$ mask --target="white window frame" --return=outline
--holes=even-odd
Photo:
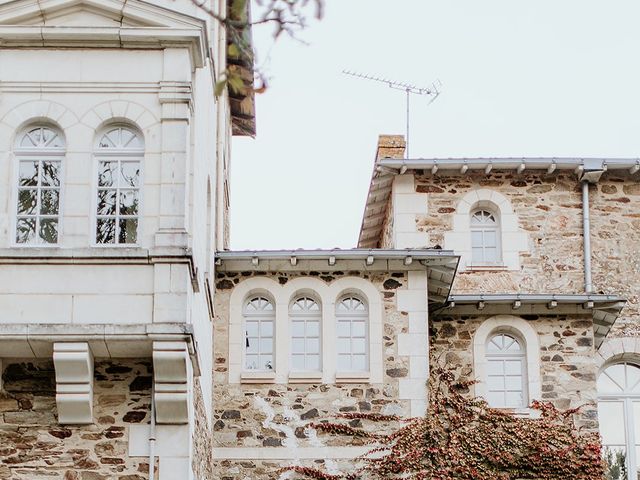
[[[14,156],[15,174],[13,178],[13,189],[11,224],[11,246],[21,248],[57,248],[62,244],[63,230],[64,180],[65,175],[66,139],[62,130],[53,124],[37,122],[39,123],[32,123],[21,129],[16,136],[13,152]],[[58,210],[57,219],[58,223],[57,242],[49,243],[39,241],[39,228],[41,213],[31,217],[36,218],[36,242],[30,243],[17,242],[18,217],[22,217],[18,214],[19,194],[21,188],[19,184],[20,180],[20,162],[37,161],[39,165],[46,161],[56,161],[60,163],[59,176],[59,186],[55,188],[58,192]],[[38,128],[45,128],[55,132],[62,141],[63,146],[45,149],[20,147],[20,143],[27,133]],[[40,191],[44,188],[40,185],[41,179],[39,166],[38,185],[35,189],[37,197],[37,210],[39,210],[40,200]],[[47,218],[54,218],[54,215],[43,215]]]
[[[369,373],[369,358],[370,353],[369,342],[369,308],[367,302],[359,294],[348,293],[342,296],[337,300],[335,313],[336,323],[336,343],[342,338],[348,338],[353,346],[353,339],[363,339],[365,344],[365,368],[361,370],[352,368],[345,370],[339,368],[338,356],[342,353],[336,350],[336,369],[340,374],[351,373]],[[338,310],[341,303],[348,299],[355,299],[360,302],[365,308],[364,312],[358,313],[352,310],[347,312],[341,312]],[[353,325],[356,319],[364,319],[357,322],[365,324],[365,336],[353,336]],[[350,332],[350,336],[340,336],[338,330],[338,324],[341,322],[349,322]],[[350,355],[351,359],[350,364],[353,368],[353,358],[354,354],[352,347]]]
[[[516,406],[498,405],[490,405],[495,408],[516,409],[523,409],[528,407],[529,402],[527,389],[526,346],[522,340],[511,332],[507,332],[499,330],[494,332],[487,338],[486,347],[487,375],[487,379],[492,376],[490,370],[489,366],[492,361],[501,361],[516,360],[520,362],[520,376],[522,379],[522,400],[521,404]],[[497,336],[502,336],[510,338],[519,345],[520,349],[518,352],[507,352],[503,351],[493,352],[488,349],[490,344]],[[505,394],[509,391],[505,385],[505,390],[501,390],[501,393]],[[508,376],[505,372],[502,376],[505,381]],[[490,392],[488,385],[487,387],[487,397]],[[489,403],[489,398],[486,399]]]
[[[308,276],[294,278],[282,285],[277,281],[266,276],[255,276],[240,281],[232,290],[229,297],[229,326],[228,343],[229,361],[228,380],[230,384],[251,383],[275,383],[282,384],[303,383],[344,384],[363,383],[380,384],[384,383],[384,330],[383,326],[384,308],[381,293],[371,281],[358,277],[341,277],[328,284],[320,279]],[[244,339],[243,314],[243,301],[253,294],[261,294],[273,299],[276,310],[276,339],[275,368],[273,372],[252,372],[244,370],[244,359],[241,353]],[[322,352],[322,372],[315,373],[305,372],[290,372],[290,333],[289,308],[291,300],[302,292],[307,293],[318,300],[322,308],[321,340]],[[337,372],[335,303],[346,294],[359,296],[366,304],[369,310],[368,343],[368,372]]]
[[[242,326],[245,343],[242,349],[242,368],[244,372],[255,373],[259,375],[266,374],[271,374],[275,371],[277,330],[276,325],[276,304],[270,296],[260,293],[256,293],[247,297],[243,303],[243,312],[242,310],[243,319]],[[260,352],[261,328],[262,322],[272,322],[272,334],[271,338],[272,344],[271,349],[272,365],[272,369],[262,368],[251,369],[247,368],[247,347],[246,343],[247,339],[247,318],[253,318],[258,324],[258,347],[257,354],[259,358],[263,354]],[[246,307],[256,299],[261,299],[267,301],[272,307],[271,313],[267,314],[263,309],[260,313],[248,312]]]
[[[511,315],[497,315],[487,319],[480,324],[473,337],[473,361],[474,375],[478,382],[473,387],[476,396],[486,398],[487,386],[487,365],[486,346],[489,338],[498,333],[505,333],[520,339],[526,355],[526,390],[529,404],[534,400],[542,400],[541,385],[540,346],[539,336],[530,323],[519,317]],[[520,409],[515,409],[516,413],[526,415],[535,416],[539,413],[527,407]]]
[[[469,220],[470,225],[471,245],[471,262],[472,266],[498,266],[503,265],[502,258],[502,249],[500,221],[500,215],[493,209],[486,206],[482,206],[472,210]],[[495,236],[495,240],[496,256],[495,261],[486,261],[486,248],[485,233],[492,232]],[[482,260],[478,261],[473,258],[474,248],[479,247],[474,245],[473,238],[474,233],[482,233],[483,240],[479,246],[482,250]],[[473,221],[475,216],[480,213],[487,214],[494,219],[494,224],[478,225],[474,225]]]
[[[602,403],[622,403],[625,428],[625,444],[628,475],[626,480],[638,480],[638,468],[640,467],[636,453],[636,444],[634,420],[640,423],[640,419],[634,419],[633,402],[640,402],[640,394],[636,393],[623,391],[618,393],[602,393],[598,390],[598,406]],[[640,365],[636,362],[623,359],[618,361],[607,364],[602,370],[599,375],[603,375],[607,369],[616,365],[629,365],[634,367],[640,369]]]
[[[290,372],[295,374],[310,373],[320,373],[322,370],[323,351],[322,332],[322,304],[312,294],[301,294],[295,296],[289,307],[290,339]],[[310,301],[317,305],[318,310],[294,310],[294,306],[300,301]],[[306,360],[309,355],[318,355],[318,369],[313,369],[306,368]],[[293,355],[303,355],[305,362],[305,368],[301,369],[294,368]],[[311,322],[317,322],[318,326],[318,333],[317,337],[307,335],[307,324]],[[318,340],[318,351],[309,353],[307,350],[307,341],[315,338]],[[294,339],[302,339],[305,345],[304,349],[302,353],[294,352],[293,347]],[[294,323],[303,323],[305,332],[303,336],[294,336],[294,332],[293,327]]]
[[[145,139],[140,129],[128,124],[109,124],[98,131],[94,147],[93,176],[93,194],[90,237],[92,241],[92,246],[102,248],[130,248],[139,246],[141,242],[144,200],[144,177]],[[105,217],[97,214],[98,198],[98,191],[104,188],[99,185],[100,163],[118,161],[118,172],[122,162],[139,163],[139,172],[138,187],[133,188],[125,187],[121,190],[136,190],[138,194],[138,212],[136,216],[125,216],[125,218],[137,219],[136,243],[122,243],[118,242],[120,229],[118,221],[122,218],[119,214],[119,193],[121,189],[119,185],[114,188],[116,192],[116,215],[107,218],[115,218],[116,231],[114,243],[99,243],[97,236],[97,226],[99,217]],[[100,142],[105,135],[115,129],[125,129],[134,133],[139,139],[143,146],[135,149],[103,148],[99,147]]]

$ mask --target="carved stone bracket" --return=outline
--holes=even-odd
[[[59,423],[64,424],[93,424],[93,356],[87,342],[62,342],[54,344],[53,358],[55,367],[56,385],[56,399]]]
[[[155,389],[154,397],[157,423],[162,424],[184,424],[189,423],[191,375],[189,351],[186,342],[153,342],[153,358]]]

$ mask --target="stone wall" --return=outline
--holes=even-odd
[[[0,398],[0,479],[23,480],[52,480],[56,479],[73,480],[142,480],[148,478],[148,457],[128,458],[129,425],[149,423],[151,380],[151,363],[141,360],[95,361],[94,401],[94,424],[85,426],[62,426],[57,423],[54,367],[51,361],[4,362],[3,386]]]
[[[571,315],[554,317],[528,315],[521,317],[529,322],[538,335],[540,343],[541,400],[551,402],[561,410],[585,405],[576,421],[579,426],[590,429],[597,429],[596,390],[596,381],[597,368],[594,360],[592,320],[590,316]],[[454,368],[462,380],[476,380],[473,365],[473,337],[479,326],[488,317],[448,317],[431,318],[430,333],[430,344],[432,361],[439,361]],[[473,387],[468,393],[473,394]]]
[[[445,249],[444,233],[453,229],[453,218],[459,200],[467,193],[476,189],[488,189],[497,191],[509,200],[518,219],[520,227],[528,236],[528,250],[520,253],[520,271],[463,271],[458,273],[453,289],[453,293],[584,293],[584,278],[582,228],[582,205],[581,186],[574,173],[562,172],[549,175],[538,171],[530,173],[526,171],[521,174],[513,172],[496,172],[489,175],[477,172],[460,175],[417,175],[416,180],[416,192],[428,193],[428,215],[418,217],[418,230],[429,234],[429,245],[442,245]],[[593,284],[595,293],[619,294],[627,298],[628,302],[611,335],[635,333],[639,316],[638,303],[640,291],[640,214],[637,207],[640,203],[640,184],[636,176],[605,173],[598,184],[591,187],[590,200],[591,204]]]
[[[276,470],[295,461],[258,461],[256,452],[263,447],[280,447],[287,450],[311,447],[357,447],[363,445],[361,439],[320,433],[308,426],[311,422],[336,421],[337,414],[349,412],[378,413],[408,415],[410,403],[399,399],[399,379],[409,376],[409,358],[398,354],[398,334],[408,331],[408,316],[396,309],[396,290],[406,287],[405,273],[369,274],[358,272],[320,272],[300,273],[295,276],[314,276],[327,283],[346,275],[357,275],[370,281],[379,289],[384,308],[383,329],[384,379],[382,384],[352,384],[228,384],[229,354],[228,339],[229,297],[233,287],[255,274],[247,273],[218,273],[215,301],[217,314],[214,337],[214,404],[213,448],[247,448],[246,459],[236,460],[219,458],[225,454],[219,452],[214,473],[216,478],[227,480],[277,478]],[[268,276],[283,284],[295,275],[287,273],[275,273]],[[361,426],[366,429],[380,428],[357,420],[349,422],[353,426]],[[241,355],[239,351],[231,355]]]

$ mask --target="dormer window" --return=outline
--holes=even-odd
[[[18,180],[15,239],[16,244],[34,245],[58,244],[59,232],[61,174],[62,162],[65,151],[65,144],[61,132],[50,126],[39,125],[28,127],[19,138],[15,151],[18,162]]]
[[[470,223],[472,254],[472,265],[497,265],[501,263],[500,233],[499,216],[487,208],[476,209],[471,215]]]

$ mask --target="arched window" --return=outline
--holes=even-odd
[[[485,208],[481,208],[472,212],[470,220],[472,255],[472,264],[479,265],[494,265],[501,262],[500,236],[499,219],[498,215]]]
[[[359,297],[352,295],[347,295],[339,300],[336,307],[337,349],[337,372],[369,372],[368,331],[368,323],[369,317],[367,305]]]
[[[244,366],[245,370],[251,370],[270,371],[274,369],[274,334],[275,310],[272,302],[263,296],[256,296],[248,300],[245,305],[243,313],[244,318],[245,340],[245,345]]]
[[[59,231],[61,171],[62,161],[65,151],[65,145],[62,133],[53,127],[42,125],[30,126],[19,136],[15,151],[18,162],[18,185],[17,198],[15,242],[19,244],[58,244]]]
[[[608,474],[607,478],[618,480],[638,480],[640,473],[639,457],[640,449],[640,367],[632,363],[624,362],[609,366],[600,375],[597,382],[598,396],[598,411],[600,431],[602,438],[604,458],[607,464]]]
[[[96,244],[135,244],[138,240],[138,226],[139,222],[141,166],[144,153],[144,142],[140,133],[127,126],[109,126],[99,138],[95,154],[98,162],[97,199],[96,214]]]
[[[503,333],[499,333],[490,337],[486,346],[487,380],[486,398],[490,406],[497,408],[527,408],[528,401],[526,391],[527,380],[526,375],[526,353],[520,341],[513,336]]]
[[[315,300],[307,296],[300,296],[291,305],[290,309],[291,331],[291,370],[299,372],[317,372],[321,370],[321,338],[320,329],[322,315],[320,306]]]

